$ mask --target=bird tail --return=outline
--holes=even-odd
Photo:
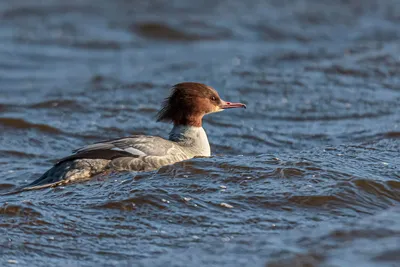
[[[41,177],[29,184],[25,186],[19,188],[11,192],[6,193],[2,195],[9,195],[19,193],[24,191],[28,191],[59,186],[68,184],[73,182],[77,182],[91,179],[95,175],[105,171],[108,167],[110,160],[98,159],[76,159],[78,160],[66,161],[55,165],[41,176]]]

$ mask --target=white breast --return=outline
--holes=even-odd
[[[195,156],[210,156],[211,152],[209,142],[205,130],[201,127],[177,125],[172,130],[170,133],[169,139],[178,143],[182,146],[187,148],[195,154]]]

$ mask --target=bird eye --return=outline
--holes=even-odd
[[[212,101],[216,101],[216,97],[214,96],[212,96],[211,99]]]

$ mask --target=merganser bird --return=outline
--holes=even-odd
[[[68,183],[87,180],[96,175],[108,171],[148,171],[157,169],[163,166],[200,156],[208,157],[212,154],[206,133],[202,127],[202,119],[204,115],[232,108],[246,108],[246,104],[227,102],[222,100],[216,90],[204,84],[192,82],[183,82],[173,86],[170,96],[166,98],[157,116],[157,121],[174,122],[168,140],[155,136],[135,135],[119,139],[105,141],[86,146],[75,150],[73,154],[60,160],[39,178],[22,189],[22,191],[68,184]]]

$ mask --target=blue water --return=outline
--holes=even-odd
[[[156,1],[43,1],[37,3],[19,0],[0,2],[0,193],[5,193],[36,179],[58,159],[68,155],[75,148],[98,141],[140,133],[166,137],[171,126],[154,120],[161,102],[173,84],[183,81],[198,81],[215,87],[223,99],[247,103],[247,110],[232,110],[207,116],[204,123],[212,148],[212,157],[189,160],[151,172],[114,174],[100,177],[84,183],[0,197],[0,266],[325,266],[396,266],[400,260],[400,156],[400,5],[395,1],[319,1],[315,0],[166,2]]]

